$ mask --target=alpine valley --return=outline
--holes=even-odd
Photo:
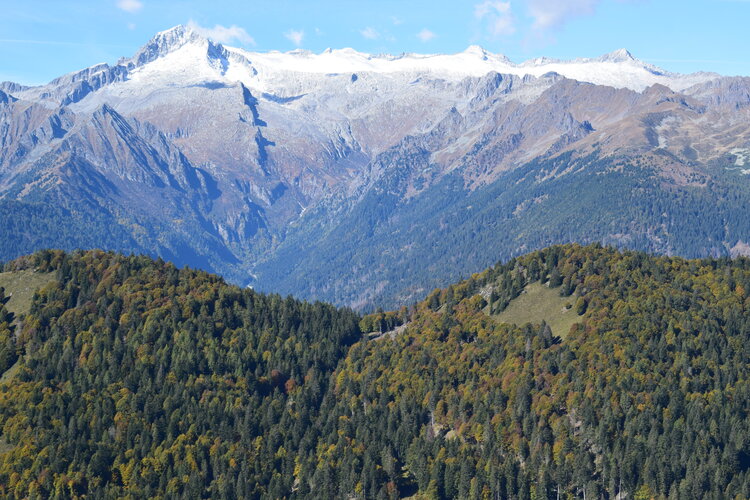
[[[407,303],[490,264],[555,243],[597,241],[609,245],[691,257],[749,254],[750,248],[750,79],[709,73],[673,74],[643,62],[622,49],[595,59],[560,61],[541,58],[519,64],[475,46],[455,55],[370,55],[347,50],[254,53],[212,42],[189,27],[179,25],[152,38],[136,54],[113,65],[100,64],[32,88],[9,82],[0,85],[0,259],[6,260],[43,248],[96,248],[143,253],[221,274],[234,283],[363,309]]]

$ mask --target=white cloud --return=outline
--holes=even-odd
[[[188,24],[189,27],[202,35],[218,43],[228,44],[236,42],[247,45],[255,45],[256,43],[252,36],[248,34],[245,29],[234,25],[228,27],[218,24],[211,28],[201,26],[191,20]]]
[[[516,31],[515,24],[515,20],[511,8],[511,1],[506,2],[497,0],[486,0],[483,2],[474,5],[474,15],[476,19],[487,23],[487,27],[491,37],[495,37],[511,35]]]
[[[394,26],[396,26],[400,25],[404,23],[403,19],[400,18],[396,16],[392,16],[391,19]]]
[[[525,6],[526,19],[531,20],[531,32],[541,39],[549,38],[550,32],[560,28],[570,21],[576,18],[593,14],[602,0],[515,0],[482,0],[474,4],[474,17],[481,23],[486,34],[491,38],[513,35],[517,31],[521,23],[515,16],[512,8],[512,4]],[[620,2],[635,2],[644,0],[616,0]]]
[[[372,40],[378,39],[380,37],[380,33],[372,27],[368,27],[360,31],[360,33],[364,38]]]
[[[124,11],[131,13],[135,13],[139,11],[143,8],[143,3],[139,0],[117,0],[116,4],[118,8]]]
[[[303,40],[304,36],[304,30],[290,30],[283,35],[297,46],[300,46]]]
[[[528,11],[533,20],[533,28],[541,32],[560,27],[573,18],[585,15],[589,15],[593,13],[601,0],[528,0]]]
[[[426,28],[423,28],[416,36],[423,42],[427,42],[435,38],[437,35],[433,32]]]

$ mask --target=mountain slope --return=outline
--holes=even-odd
[[[217,277],[140,257],[127,257],[97,251],[71,254],[44,252],[6,264],[6,272],[53,272],[56,278],[37,293],[19,328],[0,320],[0,338],[10,339],[21,356],[13,377],[0,383],[0,492],[5,496],[154,496],[296,498],[395,498],[413,495],[429,498],[555,498],[559,495],[595,498],[742,498],[750,495],[749,424],[744,414],[750,401],[749,343],[750,260],[685,260],[589,246],[556,246],[503,263],[430,295],[411,308],[359,318],[353,312],[227,286]],[[505,310],[531,284],[568,298],[575,321],[562,340],[544,324],[506,325],[487,314]],[[356,320],[367,331],[375,325],[384,335],[362,336]]]
[[[366,308],[418,298],[423,291],[506,257],[555,242],[598,240],[642,249],[693,256],[720,255],[745,251],[748,241],[745,158],[750,158],[750,79],[709,74],[678,75],[644,64],[625,51],[574,61],[535,60],[519,64],[476,47],[455,55],[372,56],[347,49],[314,54],[301,51],[254,53],[220,45],[181,25],[156,35],[132,57],[65,75],[41,87],[0,84],[0,231],[4,236],[0,257],[7,259],[45,247],[110,249],[141,252],[217,272],[236,283]],[[455,261],[442,266],[442,242],[457,241]],[[708,208],[709,218],[694,216],[688,201]],[[462,246],[471,240],[492,242],[465,252]],[[416,260],[432,269],[429,277],[417,272]]]
[[[492,264],[491,251],[508,258],[558,242],[602,242],[618,246],[693,257],[742,253],[750,235],[745,208],[750,201],[746,177],[733,171],[696,169],[692,182],[667,178],[653,166],[624,158],[615,163],[594,155],[577,160],[565,155],[557,159],[530,163],[507,174],[492,184],[469,192],[460,176],[450,175],[424,192],[418,200],[403,201],[393,183],[371,191],[347,213],[333,217],[325,213],[313,215],[289,235],[272,259],[257,266],[258,281],[283,291],[310,290],[313,295],[366,308],[378,303],[394,307],[400,302],[410,302],[435,287],[469,274],[470,270]],[[310,226],[310,218],[320,224]]]

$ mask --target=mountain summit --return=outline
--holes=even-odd
[[[622,48],[599,57],[601,58],[597,59],[602,62],[612,62],[616,63],[629,62],[633,62],[637,61],[627,49]]]
[[[184,25],[178,25],[170,29],[158,33],[150,40],[133,56],[132,60],[138,65],[146,64],[153,61],[190,43],[206,44],[208,40],[199,34],[191,27]]]

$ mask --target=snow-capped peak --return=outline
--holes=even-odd
[[[486,59],[489,53],[482,47],[478,45],[471,45],[462,53],[469,55],[475,55],[481,57],[482,59]]]
[[[599,57],[601,58],[597,59],[602,62],[613,62],[615,63],[637,61],[628,50],[624,48],[622,48]]]
[[[496,63],[509,64],[513,64],[504,54],[496,53],[492,53],[488,51],[482,47],[478,45],[471,45],[465,49],[461,54],[472,57],[477,58],[483,61],[493,61]]]
[[[207,44],[211,42],[189,26],[183,25],[178,25],[170,29],[158,33],[150,40],[136,53],[132,59],[136,66],[144,65],[152,61],[169,53],[179,49],[188,44]]]

